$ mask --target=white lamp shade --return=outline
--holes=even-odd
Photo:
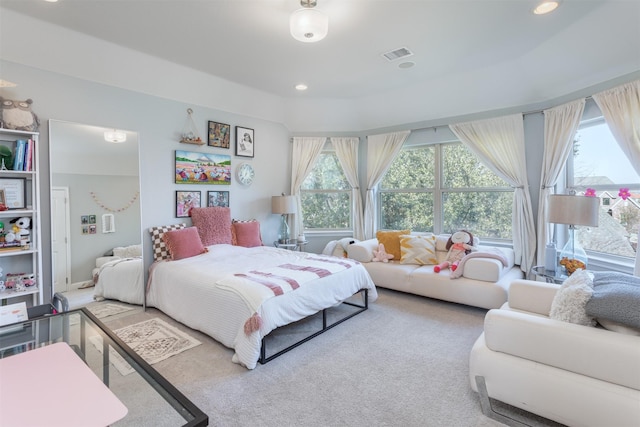
[[[295,196],[272,196],[272,214],[292,214],[296,212],[296,200]]]
[[[548,222],[552,223],[563,224],[589,226],[598,226],[599,213],[600,209],[600,199],[597,197],[593,197],[569,195],[550,195],[548,209]]]
[[[303,8],[295,11],[290,18],[290,31],[293,38],[302,42],[316,42],[325,38],[328,33],[328,17],[318,10],[310,8]]]

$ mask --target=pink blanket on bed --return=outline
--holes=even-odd
[[[454,279],[462,277],[464,270],[464,266],[467,260],[474,258],[490,258],[497,259],[502,262],[503,266],[506,267],[508,266],[508,262],[503,252],[496,248],[487,248],[480,251],[472,252],[464,256],[459,263],[456,270],[450,273],[450,279]]]

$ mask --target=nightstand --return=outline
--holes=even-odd
[[[536,266],[532,267],[531,272],[534,275],[539,278],[544,278],[547,283],[561,284],[569,277],[559,271],[554,271],[546,270],[544,266],[540,265],[541,266]]]
[[[278,248],[282,248],[290,250],[295,250],[302,251],[304,247],[309,242],[307,241],[301,242],[297,241],[293,241],[290,243],[279,243],[278,241],[274,241],[274,246]]]

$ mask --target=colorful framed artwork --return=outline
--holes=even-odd
[[[254,157],[254,149],[255,139],[254,130],[246,127],[236,126],[236,146],[235,155],[242,157]]]
[[[213,121],[208,121],[208,145],[214,147],[226,148],[230,148],[230,134],[231,130],[229,124],[220,123]]]
[[[230,185],[231,181],[231,155],[205,153],[175,150],[175,184],[209,184]]]
[[[229,207],[229,191],[207,191],[207,207]]]
[[[190,210],[201,206],[201,191],[176,191],[176,217],[181,218],[190,217]]]

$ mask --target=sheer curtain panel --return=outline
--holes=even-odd
[[[376,218],[375,188],[382,178],[401,149],[406,139],[409,135],[411,131],[402,131],[393,133],[377,135],[372,135],[367,137],[367,186],[364,216],[364,229],[365,239],[375,238]]]
[[[300,194],[300,189],[303,182],[313,168],[323,148],[327,138],[325,137],[293,137],[292,162],[291,194],[296,197],[296,209],[294,229],[291,235],[296,236],[305,229],[304,227]]]
[[[526,170],[523,118],[522,113],[503,117],[449,125],[452,131],[484,164],[515,188],[514,196],[512,226],[513,230],[513,243],[516,261],[520,266],[521,270],[528,274],[535,261],[536,236]]]
[[[583,114],[586,99],[576,101],[552,108],[544,111],[544,150],[541,177],[541,188],[539,199],[537,223],[538,237],[537,258],[540,262],[544,259],[544,251],[547,244],[552,238],[546,218],[548,201],[548,197],[553,191],[555,185],[573,148],[573,140]]]
[[[331,141],[336,151],[336,154],[344,172],[347,180],[352,189],[352,196],[351,200],[352,208],[353,228],[354,238],[360,240],[364,240],[363,213],[362,200],[358,178],[358,154],[359,138],[355,137],[332,137]]]

